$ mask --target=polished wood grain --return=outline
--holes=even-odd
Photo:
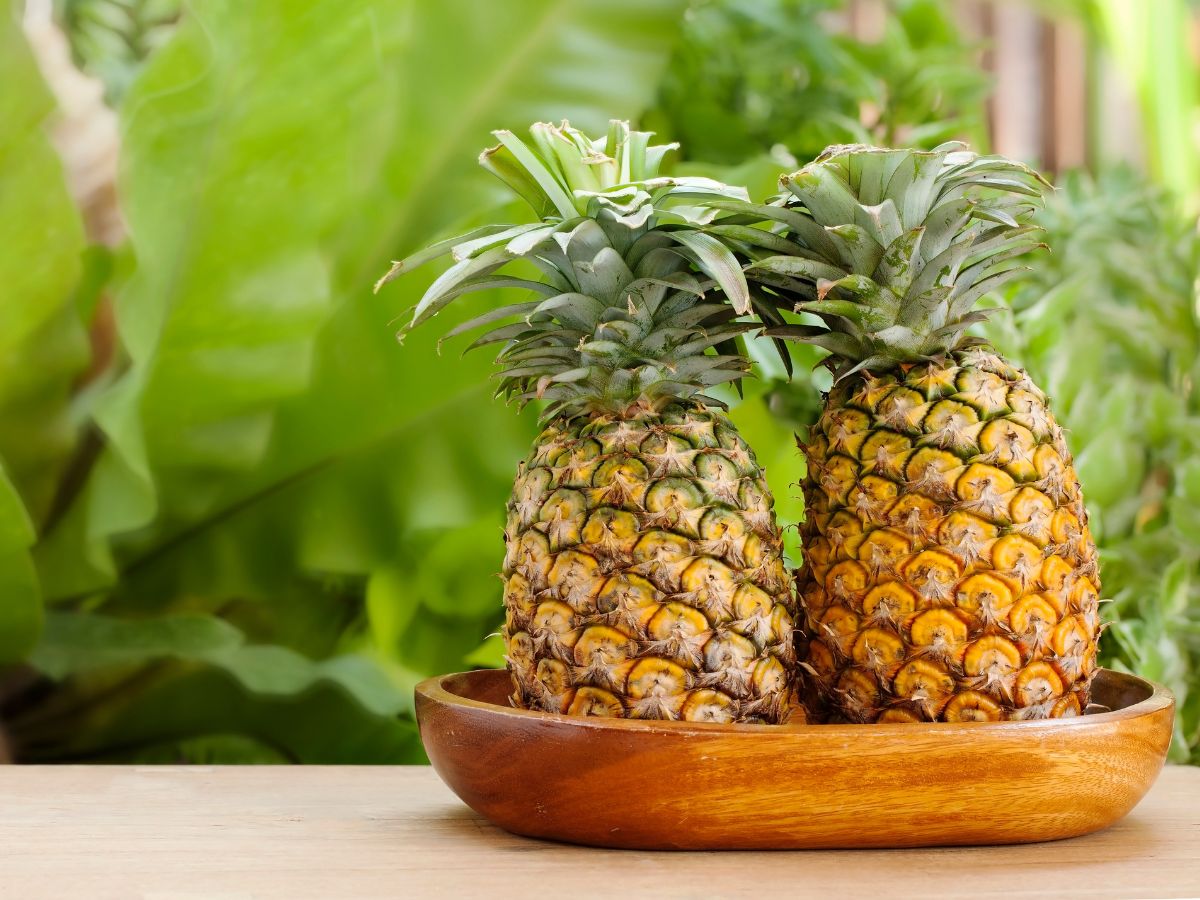
[[[1066,842],[1000,847],[895,850],[719,853],[602,850],[516,837],[490,824],[459,801],[428,767],[0,767],[0,897],[16,900],[344,900],[470,900],[624,898],[761,900],[765,897],[908,900],[912,898],[1060,898],[1200,897],[1200,768],[1169,767],[1137,809],[1111,829]]]
[[[480,671],[428,679],[417,688],[417,712],[424,744],[437,773],[471,807],[492,822],[514,833],[596,846],[651,849],[906,847],[1033,842],[1087,834],[1119,820],[1144,796],[1161,769],[1170,739],[1174,704],[1169,692],[1131,675],[1101,671],[1094,687],[1094,700],[1112,711],[1073,719],[999,723],[802,726],[723,725],[572,717],[509,708],[505,703],[509,676],[503,671]]]

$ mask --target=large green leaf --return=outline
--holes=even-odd
[[[321,241],[345,214],[345,197],[363,191],[363,158],[372,156],[373,133],[347,126],[389,98],[374,64],[346,62],[374,39],[370,4],[312,4],[302,15],[280,2],[255,4],[252,14],[242,3],[197,3],[192,16],[135,85],[123,109],[123,201],[138,269],[118,298],[118,323],[131,368],[99,401],[94,415],[110,442],[95,471],[86,516],[86,538],[97,541],[151,524],[159,513],[164,469],[180,480],[254,466],[267,450],[276,406],[310,384],[315,339],[331,308],[329,266]],[[193,515],[209,504],[193,483],[185,498]]]
[[[36,555],[50,595],[62,607],[97,606],[105,616],[152,621],[164,615],[221,616],[263,652],[300,654],[319,666],[346,657],[375,659],[391,687],[406,692],[420,675],[456,667],[498,622],[503,503],[535,425],[491,401],[486,359],[439,357],[432,331],[397,347],[393,321],[437,273],[415,276],[375,299],[369,288],[388,263],[440,232],[494,218],[504,189],[475,165],[492,129],[566,117],[583,128],[602,129],[609,117],[635,117],[650,96],[676,31],[682,0],[514,0],[505,4],[376,2],[257,3],[193,2],[172,41],[150,62],[127,96],[122,116],[125,151],[121,190],[138,269],[118,297],[117,314],[131,365],[94,408],[108,443],[85,486]],[[192,695],[201,682],[223,696],[235,689],[248,697],[238,709],[277,703],[239,664],[194,658],[149,665],[151,676],[109,697],[91,689],[95,675],[71,678],[59,690],[80,706],[119,704],[126,734],[115,727],[71,741],[66,754],[102,753],[111,742],[173,744],[264,734]],[[308,759],[378,759],[341,743],[306,754],[300,738],[287,752]],[[48,670],[74,670],[87,654],[63,646],[55,664],[49,641],[37,657]],[[194,722],[172,708],[168,727],[156,719],[173,696],[187,696],[197,710]],[[30,746],[49,759],[47,727],[29,722]],[[504,298],[481,296],[453,314],[465,318]],[[233,679],[232,689],[193,671],[198,665]],[[360,697],[337,715],[372,714]],[[412,740],[392,737],[385,744],[411,754]],[[299,691],[305,682],[296,677],[278,691]]]
[[[648,96],[673,32],[674,1],[609,3],[526,0],[523,4],[316,2],[301,16],[284,0],[255,4],[203,3],[133,88],[126,104],[124,202],[140,267],[118,304],[122,335],[134,364],[101,401],[96,415],[110,442],[86,494],[43,555],[54,596],[79,594],[114,581],[116,570],[103,556],[112,537],[151,526],[154,533],[138,535],[138,548],[221,515],[274,485],[391,435],[467,387],[482,389],[485,362],[434,364],[428,337],[400,352],[389,324],[421,281],[373,301],[367,289],[388,260],[498,195],[473,162],[494,127],[565,115],[591,128],[610,115],[633,115]],[[416,389],[433,379],[438,390]]]

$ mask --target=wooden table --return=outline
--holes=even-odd
[[[32,767],[4,766],[0,768],[0,897],[27,900],[44,897],[147,898],[154,900],[285,898],[562,897],[834,897],[1200,897],[1200,768],[1168,768],[1149,795],[1131,815],[1108,831],[1068,841],[1015,847],[889,851],[655,853],[585,849],[516,837],[494,828],[459,803],[427,767]]]

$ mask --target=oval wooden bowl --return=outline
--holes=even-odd
[[[1093,700],[1112,711],[1071,719],[997,723],[792,726],[730,725],[575,717],[515,709],[506,705],[511,682],[506,671],[488,670],[442,676],[424,681],[416,689],[417,714],[423,743],[438,774],[465,803],[498,826],[518,834],[605,847],[659,849],[837,848],[1023,843],[1072,837],[1098,830],[1119,820],[1142,798],[1161,770],[1171,736],[1174,700],[1166,689],[1134,676],[1103,670],[1094,681]]]

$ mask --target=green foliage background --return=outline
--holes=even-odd
[[[120,200],[129,240],[115,251],[90,246],[46,130],[56,113],[18,26],[17,5],[0,18],[0,84],[21,86],[0,93],[0,598],[1,723],[16,758],[29,761],[396,762],[423,760],[411,715],[411,687],[427,674],[497,663],[502,506],[535,424],[492,401],[486,357],[437,351],[433,331],[395,345],[395,319],[435,274],[421,272],[374,299],[369,285],[395,259],[440,233],[496,218],[506,196],[473,162],[494,129],[565,117],[588,131],[630,116],[685,144],[680,169],[709,172],[766,194],[779,171],[837,141],[933,144],[955,135],[986,145],[981,109],[989,86],[938,0],[894,0],[882,41],[864,45],[829,30],[835,0],[443,0],[313,0],[305,2],[62,0],[58,8],[80,66],[102,78],[121,122]],[[1068,427],[1105,551],[1105,592],[1114,597],[1109,661],[1169,682],[1185,703],[1174,754],[1183,761],[1200,741],[1200,690],[1189,692],[1200,647],[1197,407],[1196,233],[1169,195],[1129,173],[1069,178],[1044,217],[1058,252],[1014,291],[990,335],[1048,386]],[[766,465],[785,522],[802,518],[793,431],[812,420],[823,384],[812,374],[785,385],[767,353],[762,373],[733,414]],[[110,308],[117,320],[117,354],[99,366],[89,337]],[[1080,4],[1097,42],[1107,33],[1103,4]],[[468,318],[490,301],[485,296],[448,315]],[[797,350],[800,373],[818,360]]]

